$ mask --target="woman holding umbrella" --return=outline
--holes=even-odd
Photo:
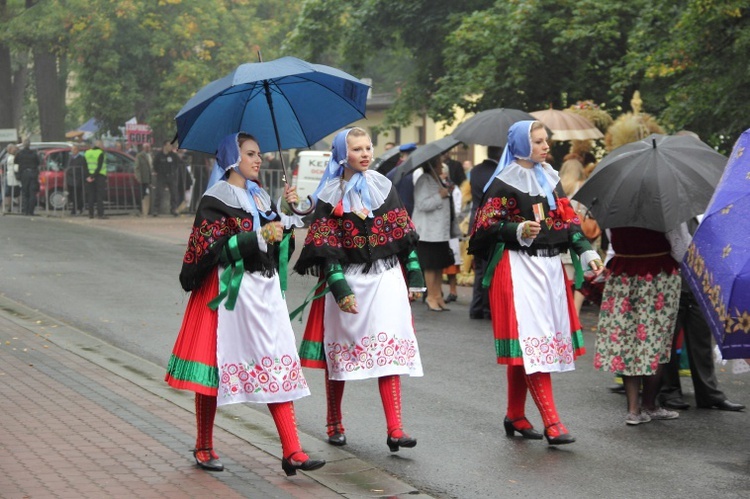
[[[295,268],[298,273],[320,276],[319,295],[314,301],[308,319],[300,352],[303,366],[326,369],[327,423],[328,442],[333,445],[346,445],[346,437],[342,419],[341,404],[346,381],[377,378],[387,425],[387,445],[392,452],[416,446],[417,441],[402,430],[400,375],[423,376],[422,366],[411,313],[410,300],[418,297],[424,289],[424,282],[414,249],[418,239],[417,232],[391,182],[381,174],[368,170],[372,157],[371,139],[363,129],[354,127],[339,132],[333,140],[331,160],[315,193],[316,207],[303,248]]]
[[[454,257],[450,247],[453,204],[451,200],[453,186],[447,187],[440,178],[443,166],[440,156],[430,159],[423,167],[424,173],[417,179],[414,191],[415,204],[412,217],[420,237],[417,249],[420,264],[424,272],[424,277],[427,285],[426,304],[429,310],[439,312],[449,310],[443,297],[442,288],[442,275],[444,269],[454,264]]]
[[[180,275],[181,286],[191,293],[181,328],[169,363],[166,381],[175,388],[195,391],[197,437],[194,455],[198,466],[209,471],[220,471],[224,468],[213,448],[212,433],[217,405],[247,402],[266,403],[277,427],[283,448],[282,468],[287,475],[294,475],[298,469],[308,471],[323,467],[325,461],[311,459],[301,449],[294,414],[293,400],[309,395],[307,383],[302,373],[286,305],[281,292],[278,268],[281,259],[288,258],[282,248],[283,233],[301,224],[298,218],[290,218],[279,212],[258,182],[261,157],[257,141],[247,133],[227,135],[220,143],[209,185],[199,204]],[[286,188],[285,201],[290,204],[297,201],[296,189]]]
[[[574,358],[584,352],[580,326],[559,254],[570,248],[574,249],[574,262],[598,273],[603,269],[601,261],[581,232],[579,219],[564,194],[557,174],[545,161],[549,148],[546,129],[539,121],[516,122],[508,131],[508,140],[496,170],[484,188],[484,196],[476,214],[469,246],[469,253],[485,253],[489,262],[485,276],[489,289],[490,305],[498,363],[507,364],[508,404],[504,425],[508,437],[518,431],[524,438],[541,439],[542,435],[535,430],[525,416],[526,393],[530,391],[544,422],[544,435],[550,445],[568,444],[575,441],[561,421],[554,402],[550,373],[574,370]]]

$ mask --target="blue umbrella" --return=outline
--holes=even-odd
[[[369,86],[343,71],[327,66],[309,63],[293,57],[284,57],[273,61],[242,64],[228,75],[205,86],[188,101],[176,116],[177,138],[181,148],[214,154],[221,139],[227,135],[241,131],[249,133],[257,139],[262,152],[311,146],[329,134],[365,116],[366,103]],[[282,153],[280,155],[284,172],[283,183],[288,179]]]
[[[700,305],[724,358],[750,358],[750,216],[750,129],[741,135],[734,148],[725,170],[707,209],[705,215],[694,236],[682,266],[684,275]]]
[[[327,66],[309,63],[293,57],[284,57],[273,61],[242,64],[229,74],[206,85],[187,102],[175,117],[179,144],[182,148],[214,154],[221,139],[226,135],[243,131],[257,137],[262,152],[311,146],[333,132],[365,116],[365,108],[369,86],[343,71]]]

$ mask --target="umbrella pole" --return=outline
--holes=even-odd
[[[283,173],[282,180],[286,186],[289,186],[287,170],[281,150],[280,138],[274,111],[270,87],[268,80],[264,80],[263,84],[266,98],[269,108],[277,144],[278,151]],[[314,210],[315,205],[314,201],[309,194],[307,197],[310,203],[310,208],[306,210],[299,210],[294,206],[290,204],[290,209],[296,214],[302,216],[309,214]]]

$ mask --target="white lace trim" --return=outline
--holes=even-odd
[[[538,181],[534,169],[525,168],[514,161],[505,167],[501,173],[496,178],[515,188],[532,196],[547,196]],[[553,191],[560,181],[558,173],[547,163],[542,163],[547,180]]]
[[[365,177],[369,191],[372,212],[377,210],[385,201],[392,187],[391,181],[378,172],[368,170],[363,173]],[[342,198],[342,186],[346,188],[346,182],[341,183],[341,177],[337,177],[329,180],[320,192],[318,196],[319,200],[330,204],[336,206]],[[361,196],[352,190],[348,194],[350,205],[353,212],[361,211],[363,207]]]

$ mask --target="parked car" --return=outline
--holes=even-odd
[[[131,156],[115,149],[104,148],[107,168],[107,188],[105,192],[105,207],[131,209],[140,207],[141,200],[139,186],[134,174],[135,159]],[[61,210],[66,208],[69,196],[65,184],[65,170],[69,164],[71,146],[61,148],[44,149],[39,151],[41,163],[40,168],[38,202],[51,210]],[[82,152],[90,147],[81,147]]]

